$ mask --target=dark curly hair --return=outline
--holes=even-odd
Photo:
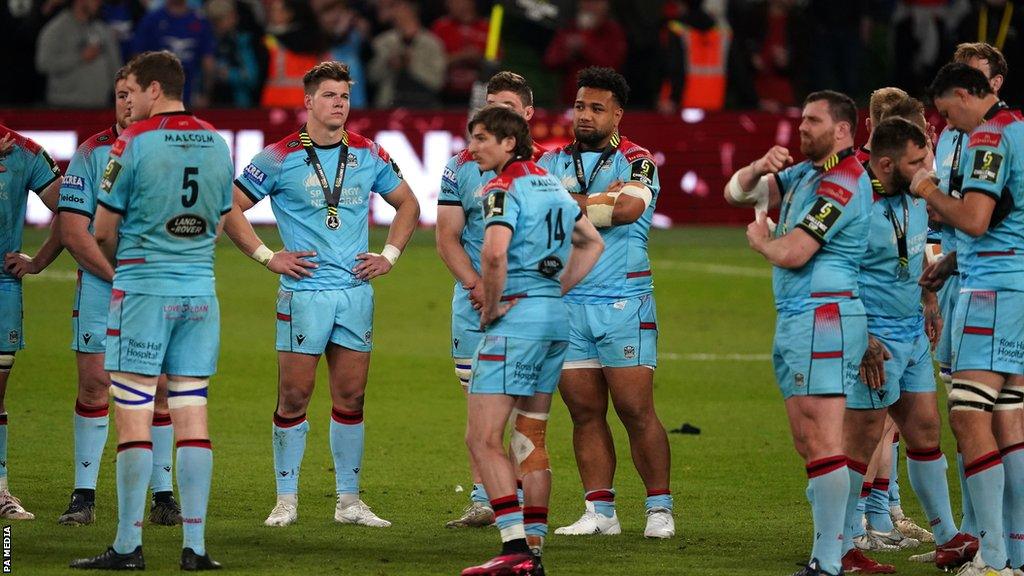
[[[962,88],[975,97],[983,97],[993,93],[989,81],[982,72],[964,63],[956,62],[951,62],[941,68],[934,79],[928,91],[932,99],[940,98],[955,88]]]
[[[628,101],[630,89],[624,77],[612,68],[591,66],[582,70],[577,74],[577,88],[591,88],[610,91],[621,108],[625,107]]]
[[[482,124],[484,129],[495,137],[499,141],[509,137],[515,138],[516,145],[512,155],[517,159],[530,159],[533,153],[533,143],[529,127],[525,119],[509,108],[499,105],[489,105],[478,111],[469,122],[467,128],[470,133],[477,124]]]

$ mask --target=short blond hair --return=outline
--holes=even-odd
[[[910,97],[908,93],[899,88],[893,87],[884,87],[876,90],[871,94],[869,104],[869,115],[873,126],[877,126],[891,108],[905,101]]]

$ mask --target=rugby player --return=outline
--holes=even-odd
[[[91,524],[94,520],[95,494],[102,456],[108,433],[108,402],[110,378],[104,367],[107,315],[114,269],[101,252],[92,233],[93,221],[96,209],[96,195],[111,147],[122,132],[133,122],[128,104],[127,67],[122,67],[115,76],[115,125],[90,137],[76,151],[63,178],[58,206],[62,242],[79,264],[76,294],[72,315],[72,348],[75,352],[78,375],[78,389],[74,413],[74,460],[75,482],[67,510],[58,519],[59,524],[72,525]],[[156,395],[151,433],[153,444],[153,465],[150,481],[153,497],[149,519],[151,523],[162,525],[181,524],[180,508],[173,496],[173,428],[167,404],[166,378],[161,378]]]
[[[11,494],[8,485],[8,417],[5,401],[7,385],[17,352],[24,347],[22,285],[21,279],[24,275],[38,273],[44,269],[60,254],[59,219],[54,220],[50,235],[33,258],[20,252],[29,191],[36,191],[48,208],[56,210],[60,184],[60,170],[43,148],[30,139],[0,124],[0,219],[11,227],[3,233],[0,249],[4,254],[4,266],[0,273],[0,519],[32,520],[35,516],[24,508],[19,499]]]
[[[979,540],[979,554],[959,572],[968,576],[1010,575],[1012,568],[1024,567],[1024,537],[1018,526],[1024,516],[1024,428],[1019,425],[1020,411],[1024,409],[1024,361],[1019,351],[1024,348],[1024,229],[1024,175],[1019,156],[1024,152],[1024,120],[997,97],[984,73],[964,63],[952,62],[939,71],[930,88],[937,109],[952,127],[966,133],[967,143],[959,163],[960,198],[940,192],[934,171],[922,170],[914,178],[910,191],[927,202],[943,221],[957,230],[957,265],[962,274],[961,289],[952,320],[951,341],[952,389],[949,396],[950,422],[965,462],[965,472]]]
[[[772,263],[777,316],[773,361],[778,382],[783,395],[796,449],[806,462],[815,537],[809,563],[796,574],[803,576],[841,573],[845,507],[850,497],[850,475],[843,447],[844,392],[856,381],[858,369],[867,346],[867,325],[863,304],[859,298],[858,273],[867,245],[872,196],[871,181],[855,156],[854,141],[857,119],[855,103],[847,96],[830,90],[810,94],[805,101],[800,128],[800,147],[807,160],[786,168],[793,160],[787,148],[777,145],[756,161],[736,172],[725,187],[725,197],[732,204],[781,206],[779,225],[772,231],[765,213],[761,211],[747,229],[748,244]]]
[[[534,473],[551,474],[544,440],[552,396],[568,345],[568,314],[561,297],[591,271],[604,246],[599,234],[559,182],[530,160],[534,151],[526,118],[501,105],[484,107],[469,121],[471,155],[481,169],[498,174],[484,187],[484,239],[481,251],[482,297],[479,326],[485,332],[474,355],[468,397],[467,445],[489,495],[503,544],[501,554],[486,563],[463,570],[462,576],[496,576],[510,574],[542,575],[538,546],[531,552],[525,525],[542,524],[545,534],[550,483],[524,483],[524,508],[516,495],[516,472],[503,447],[503,432],[510,416],[515,422],[511,453],[520,472],[527,479]]]
[[[456,280],[452,301],[452,353],[456,375],[464,389],[468,390],[472,358],[481,337],[478,310],[481,304],[483,285],[480,280],[480,249],[483,242],[482,195],[483,186],[496,175],[491,171],[481,171],[468,149],[450,158],[446,166],[438,199],[436,242],[438,253]],[[510,71],[503,71],[494,75],[487,83],[486,96],[487,104],[500,104],[508,107],[529,121],[534,113],[532,91],[523,77]],[[494,514],[479,474],[469,460],[474,482],[469,504],[460,518],[447,522],[446,527],[479,527],[494,524]],[[534,161],[543,152],[534,142]]]
[[[418,223],[419,205],[399,169],[384,149],[366,137],[344,129],[348,117],[351,79],[347,65],[330,61],[313,66],[303,77],[307,124],[257,155],[235,181],[234,205],[226,220],[226,232],[239,249],[282,277],[277,304],[278,404],[273,417],[273,446],[277,501],[265,522],[268,526],[286,526],[297,520],[298,483],[307,432],[306,410],[315,385],[316,369],[321,356],[326,356],[333,409],[330,425],[330,445],[334,461],[337,499],[334,518],[337,522],[387,528],[391,523],[376,516],[358,495],[364,443],[363,402],[370,358],[374,298],[370,281],[391,271]],[[269,195],[286,251],[274,253],[264,245],[242,213]],[[380,254],[368,252],[368,216],[371,192],[380,194],[397,212],[389,231],[387,242]]]
[[[186,112],[181,99],[185,76],[180,60],[169,51],[141,53],[128,64],[127,103],[135,121],[114,142],[100,182],[94,226],[97,244],[114,267],[104,365],[110,376],[118,438],[117,464],[118,528],[113,544],[98,556],[72,561],[71,568],[116,570],[143,569],[142,519],[153,460],[151,432],[157,383],[161,374],[168,374],[168,404],[177,439],[177,478],[182,509],[183,539],[180,567],[184,570],[207,570],[221,567],[206,551],[205,528],[213,461],[206,409],[209,379],[216,371],[220,324],[213,269],[214,249],[222,215],[230,211],[233,165],[228,146],[211,125]]]
[[[658,332],[651,268],[647,252],[647,239],[660,186],[655,161],[649,151],[621,136],[618,129],[630,91],[625,79],[612,69],[593,67],[580,71],[577,78],[578,90],[573,110],[574,141],[567,146],[545,153],[539,163],[568,188],[601,234],[607,248],[592,271],[566,298],[570,322],[570,343],[559,387],[573,422],[573,446],[584,491],[585,511],[578,521],[555,530],[558,535],[620,534],[621,529],[615,508],[614,476],[616,465],[613,441],[607,418],[609,396],[629,436],[632,458],[647,491],[645,537],[671,538],[675,533],[670,486],[670,451],[666,433],[654,409],[653,383]]]

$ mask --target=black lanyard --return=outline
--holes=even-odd
[[[337,215],[348,158],[348,141],[347,132],[343,132],[339,150],[337,169],[333,187],[330,186],[321,163],[316,153],[313,143],[304,125],[299,135],[300,141],[307,154],[316,174],[324,195],[327,206],[327,216],[325,222],[328,229],[336,230],[340,227],[340,221]]]
[[[903,219],[902,224],[898,221],[894,212],[891,206],[887,207],[886,214],[892,225],[897,242],[898,260],[896,271],[897,280],[904,281],[910,278],[909,267],[909,258],[907,237],[909,222],[909,209],[907,199],[905,194],[900,194],[903,211]]]
[[[961,189],[963,182],[963,177],[960,172],[960,168],[963,140],[967,134],[963,132],[958,132],[954,149],[950,172],[948,188],[948,193],[951,197],[959,199],[962,198]]]
[[[605,164],[609,161],[611,157],[617,149],[617,146],[610,145],[603,150],[599,159],[593,170],[589,180],[586,180],[584,166],[578,141],[572,147],[572,154],[574,165],[576,178],[580,187],[578,194],[587,194],[596,177]]]

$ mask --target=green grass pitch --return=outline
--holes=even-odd
[[[500,545],[496,529],[448,531],[443,524],[461,512],[471,487],[463,444],[464,402],[449,356],[449,318],[452,280],[434,251],[433,230],[421,229],[392,274],[374,281],[376,294],[375,345],[365,409],[367,438],[361,497],[394,526],[384,530],[337,525],[333,522],[334,482],[327,434],[331,408],[321,363],[320,384],[308,413],[311,427],[301,480],[299,523],[284,529],[261,525],[275,500],[270,437],[276,390],[274,326],[277,279],[222,240],[218,248],[216,270],[222,317],[220,365],[210,389],[210,425],[215,463],[207,538],[210,553],[235,574],[450,575],[490,557]],[[692,228],[653,232],[651,242],[660,331],[656,394],[659,415],[668,429],[687,421],[701,428],[700,436],[670,435],[678,537],[668,541],[644,540],[643,488],[632,465],[624,431],[613,417],[619,466],[615,484],[623,535],[614,537],[548,537],[545,560],[549,575],[789,575],[810,551],[811,522],[802,464],[791,446],[783,409],[768,360],[774,321],[768,264],[748,249],[741,229]],[[10,425],[10,487],[38,518],[12,524],[10,566],[15,574],[66,574],[68,560],[102,552],[112,541],[116,525],[113,428],[103,457],[95,525],[75,528],[56,525],[72,487],[72,416],[76,381],[73,353],[68,349],[75,265],[66,252],[49,270],[24,282],[27,349],[18,355],[7,396]],[[555,400],[548,441],[555,476],[549,517],[552,528],[573,522],[582,510],[581,489],[572,454],[570,421],[563,403]],[[145,526],[145,549],[149,572],[178,573],[181,528]],[[877,554],[906,575],[935,573],[934,567],[907,562],[908,553]],[[903,505],[919,522],[924,520],[901,467]],[[27,231],[25,249],[32,253],[43,240],[42,230]],[[955,511],[960,509],[955,469],[950,469]],[[280,246],[274,229],[261,230],[270,247]],[[373,230],[371,246],[383,246],[384,230]],[[947,455],[954,455],[948,428],[943,443]]]

